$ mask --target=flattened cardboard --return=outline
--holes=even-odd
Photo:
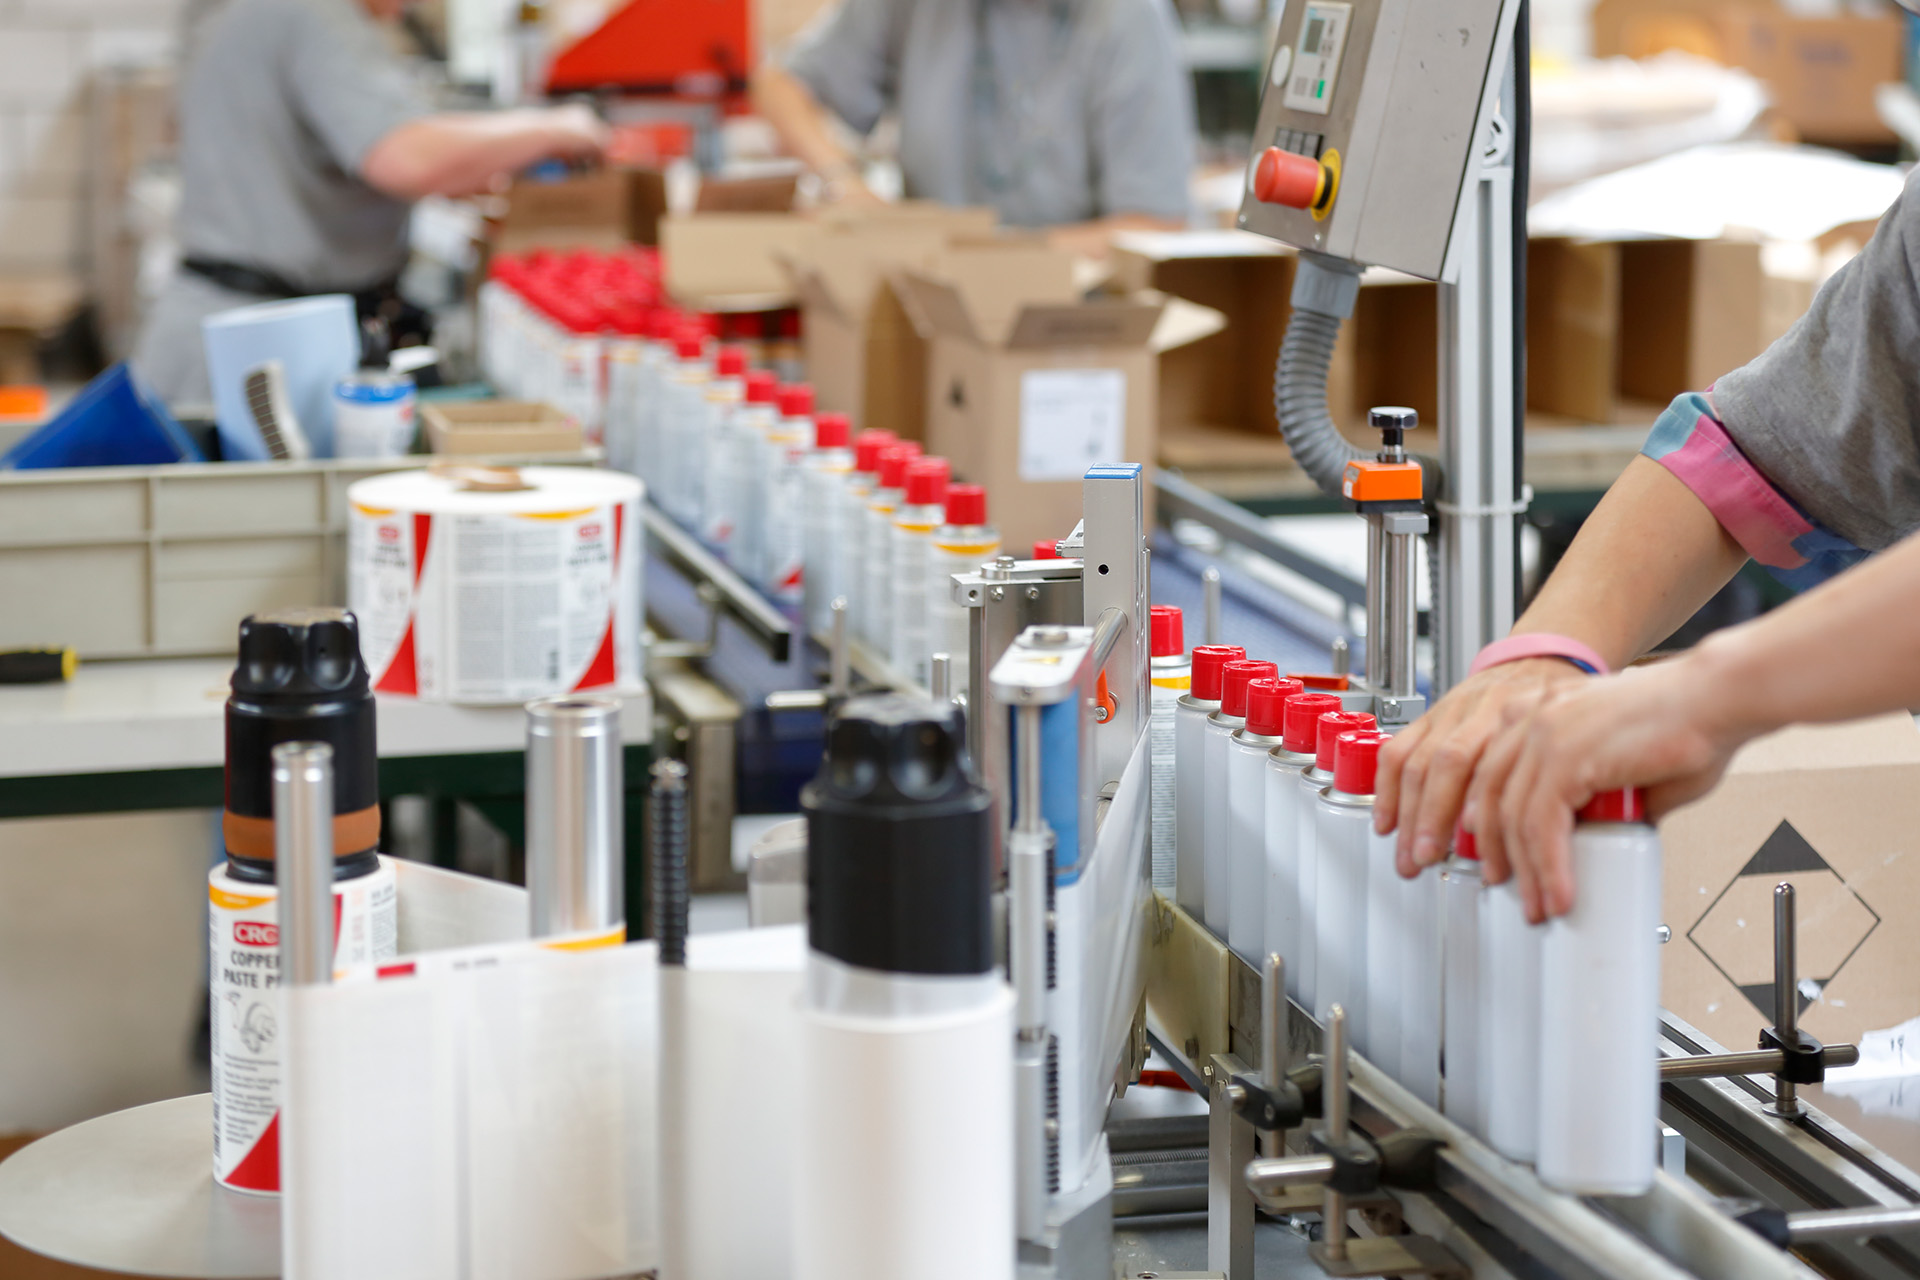
[[[1842,725],[1793,728],[1752,743],[1736,756],[1721,784],[1705,798],[1668,816],[1660,825],[1665,854],[1664,917],[1674,936],[1663,952],[1663,1004],[1733,1050],[1756,1046],[1759,1029],[1772,1023],[1772,894],[1783,879],[1796,885],[1803,1029],[1828,1042],[1857,1042],[1866,1032],[1896,1027],[1920,1014],[1920,805],[1920,736],[1910,715],[1895,714]]]

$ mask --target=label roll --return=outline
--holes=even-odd
[[[642,558],[640,520],[641,482],[626,474],[581,468],[455,469],[399,472],[359,481],[349,488],[348,599],[359,620],[362,649],[377,691],[442,702],[509,703],[585,690],[635,690],[641,681]]]

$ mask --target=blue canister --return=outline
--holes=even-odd
[[[383,458],[405,456],[411,449],[417,429],[416,409],[417,391],[412,377],[375,370],[361,370],[336,382],[333,396],[335,452],[338,457]]]

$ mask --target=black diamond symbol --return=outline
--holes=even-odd
[[[1880,922],[1880,918],[1790,823],[1783,820],[1686,934],[1690,940],[1729,982],[1738,988],[1769,1025],[1774,1019],[1772,928],[1774,886],[1784,879],[1795,884],[1801,972],[1798,1006],[1802,1014],[1848,962]]]

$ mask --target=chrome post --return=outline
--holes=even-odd
[[[292,986],[323,985],[331,982],[335,949],[333,899],[334,848],[333,843],[334,791],[333,748],[326,743],[288,742],[274,746],[271,753],[279,947],[282,981]]]
[[[1791,1045],[1797,1034],[1797,1009],[1796,902],[1794,885],[1783,881],[1776,886],[1774,893],[1774,965],[1775,1028],[1783,1044]],[[1783,1075],[1776,1075],[1774,1085],[1775,1099],[1770,1111],[1783,1118],[1796,1118],[1803,1114],[1795,1085]]]
[[[569,695],[526,704],[526,870],[533,937],[607,931],[624,924],[624,784],[619,700],[607,696]]]

